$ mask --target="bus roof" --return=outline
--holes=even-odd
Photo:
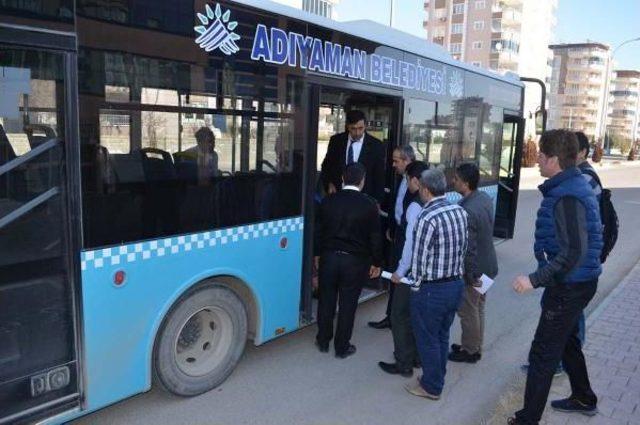
[[[427,40],[385,25],[370,20],[340,21],[333,20],[269,0],[232,0],[234,2],[269,11],[330,29],[377,42],[384,45],[460,68],[489,77],[521,86],[523,85],[517,74],[510,72],[504,75],[456,60],[441,46]]]

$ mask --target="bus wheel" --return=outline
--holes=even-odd
[[[243,303],[230,289],[216,286],[204,286],[193,291],[173,306],[165,319],[157,338],[154,353],[154,371],[156,379],[170,392],[182,396],[195,396],[219,386],[231,373],[242,355],[247,337],[247,316]]]

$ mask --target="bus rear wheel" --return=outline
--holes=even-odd
[[[154,370],[155,376],[165,389],[174,394],[182,396],[194,396],[210,390],[221,384],[231,373],[242,355],[247,337],[247,315],[243,303],[233,291],[224,287],[208,285],[199,288],[186,295],[172,308],[165,319],[158,336],[154,352]]]

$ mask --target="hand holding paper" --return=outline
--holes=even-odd
[[[483,295],[488,291],[495,281],[493,280],[484,274],[480,277],[480,281],[483,285],[476,287],[474,285],[474,289]]]

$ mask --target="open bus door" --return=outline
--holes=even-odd
[[[509,239],[513,238],[516,216],[521,164],[521,158],[523,150],[525,122],[523,118],[518,116],[505,114],[503,125],[502,148],[500,156],[500,168],[498,186],[498,192],[494,230],[494,236],[500,238]]]
[[[75,191],[79,190],[77,168],[76,72],[75,38],[57,33],[43,33],[0,27],[0,424],[33,422],[78,408],[81,403],[81,374],[78,338],[78,295],[77,291],[79,210]]]

